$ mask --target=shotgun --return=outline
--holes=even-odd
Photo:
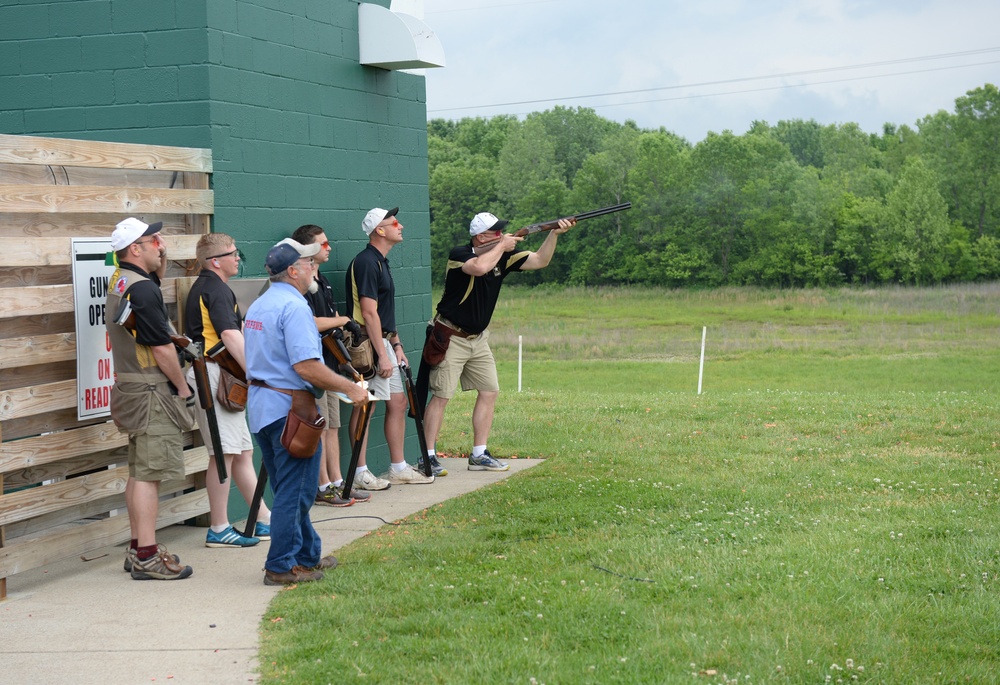
[[[425,476],[432,477],[432,466],[427,454],[428,451],[424,431],[421,403],[417,400],[417,395],[410,368],[404,364],[400,364],[399,368],[403,377],[404,387],[409,407],[409,416],[413,418],[417,430],[419,446],[421,450],[420,463]]]
[[[352,451],[350,464],[344,476],[343,497],[349,500],[364,441],[374,406],[374,400],[370,399],[361,406],[361,413],[355,429],[355,433],[351,435]],[[363,375],[352,366],[352,360],[344,342],[342,329],[336,328],[321,334],[321,340],[323,345],[333,356],[339,367],[335,371],[349,376],[357,383],[361,383],[365,388]]]
[[[205,412],[220,484],[226,482],[228,476],[214,402],[207,370],[206,363],[201,344],[195,342],[186,336],[171,335],[171,339],[177,349],[182,351],[191,363],[193,368],[200,405]]]
[[[574,215],[563,217],[563,219],[580,221],[621,211],[627,210],[631,208],[631,201],[619,204],[584,212]],[[517,237],[524,237],[539,232],[552,230],[558,227],[560,219],[533,224],[519,229],[512,234]],[[482,244],[479,248],[487,248],[501,241],[497,240]]]

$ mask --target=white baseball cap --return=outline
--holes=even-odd
[[[491,213],[487,212],[483,212],[476,215],[470,223],[469,231],[471,236],[475,236],[489,230],[502,230],[509,222],[506,220],[501,220]]]
[[[374,208],[369,211],[362,222],[362,227],[366,235],[371,235],[377,225],[386,219],[395,216],[398,212],[400,208],[397,207],[387,210],[380,208]]]
[[[130,217],[118,223],[111,237],[111,246],[113,251],[117,252],[127,247],[132,244],[141,237],[154,235],[162,229],[162,222],[158,222],[151,224],[147,224],[134,217]]]

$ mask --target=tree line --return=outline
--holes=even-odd
[[[755,121],[746,134],[712,133],[695,145],[665,129],[649,130],[604,119],[590,109],[558,107],[519,119],[511,115],[428,121],[429,184],[433,278],[442,282],[449,249],[468,240],[468,223],[477,212],[490,211],[517,227],[630,200],[633,209],[584,222],[562,237],[551,267],[522,276],[521,281],[596,285],[629,284],[672,286],[760,285],[785,287],[899,283],[921,285],[1000,278],[1000,91],[990,83],[956,98],[954,111],[927,115],[913,127],[886,123],[879,134],[864,133],[856,123],[821,125],[813,120]],[[538,236],[526,239],[530,250],[541,242]]]

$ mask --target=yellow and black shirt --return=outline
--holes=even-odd
[[[520,271],[525,261],[531,253],[526,250],[518,250],[505,253],[497,264],[492,270],[481,276],[474,277],[461,271],[463,264],[476,256],[472,244],[455,247],[449,255],[444,292],[437,308],[437,313],[469,334],[479,334],[488,327],[497,302],[504,278],[510,273]]]
[[[221,339],[222,332],[226,330],[242,330],[243,317],[232,289],[214,272],[205,270],[200,273],[190,290],[186,301],[184,322],[186,335],[196,342],[203,342],[205,351],[212,349]]]

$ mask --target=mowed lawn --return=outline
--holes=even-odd
[[[343,565],[323,581],[280,593],[262,624],[261,680],[270,683],[1000,683],[1000,541],[997,396],[1000,374],[996,284],[925,289],[841,290],[751,290],[506,289],[492,328],[503,388],[489,448],[500,457],[545,457],[546,464],[372,534],[337,553]],[[438,451],[467,453],[472,396],[464,393],[449,405]],[[702,395],[696,394],[702,326],[708,327]],[[522,392],[518,392],[518,335],[523,342]]]

